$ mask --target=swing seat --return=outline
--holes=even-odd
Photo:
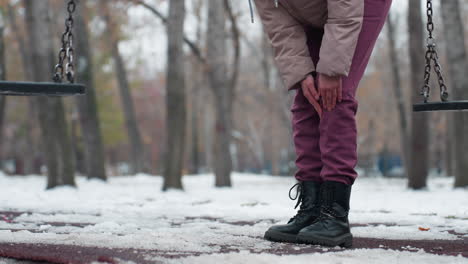
[[[47,82],[8,82],[0,81],[0,95],[19,96],[64,96],[83,95],[86,91],[86,87],[82,84],[59,83]]]
[[[447,102],[433,102],[414,104],[413,107],[413,111],[416,112],[421,112],[442,111],[464,111],[468,110],[468,101],[449,101]]]

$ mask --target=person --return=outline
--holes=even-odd
[[[254,0],[264,27],[274,49],[275,60],[285,84],[289,90],[297,90],[291,111],[292,111],[293,138],[297,156],[296,165],[298,170],[295,176],[298,182],[290,191],[290,199],[298,199],[295,209],[299,208],[297,214],[286,224],[273,226],[266,231],[265,238],[272,241],[309,243],[317,245],[351,247],[353,240],[348,219],[351,189],[358,175],[355,169],[357,162],[357,130],[355,117],[359,105],[355,97],[358,85],[363,76],[376,41],[385,23],[391,4],[391,0]],[[296,187],[296,196],[292,197],[291,193]]]

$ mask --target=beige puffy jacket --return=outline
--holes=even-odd
[[[254,0],[265,30],[269,37],[274,49],[276,62],[286,86],[291,89],[309,74],[314,71],[331,76],[347,76],[349,72],[359,35],[361,30],[364,12],[364,0],[280,0],[277,7],[274,0]],[[313,63],[308,48],[305,27],[315,27],[324,29],[324,35],[320,52],[320,60],[316,69]]]

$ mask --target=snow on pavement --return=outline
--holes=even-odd
[[[390,250],[374,249],[358,249],[352,251],[328,253],[321,253],[297,255],[290,255],[278,256],[270,254],[261,254],[253,255],[248,252],[242,253],[220,254],[206,255],[198,257],[190,257],[180,260],[174,260],[173,263],[194,264],[219,263],[224,263],[243,264],[247,263],[266,264],[276,263],[299,264],[309,263],[332,264],[346,263],[347,264],[361,264],[365,263],[382,264],[411,263],[438,264],[444,263],[457,264],[466,264],[468,261],[460,256],[454,257],[440,256],[429,254],[422,252],[402,252]]]
[[[256,252],[261,253],[272,248],[275,244],[262,239],[263,233],[272,223],[285,222],[294,214],[294,202],[289,200],[288,191],[295,181],[290,177],[276,177],[246,174],[233,174],[234,188],[215,189],[213,175],[184,176],[185,192],[177,191],[161,192],[162,178],[145,175],[111,178],[108,183],[81,178],[77,180],[79,189],[64,187],[45,192],[45,179],[39,176],[17,177],[0,176],[0,185],[4,187],[0,193],[0,243],[30,243],[89,246],[112,248],[130,248],[171,252],[177,255],[202,255],[172,260],[187,263],[244,263],[251,260],[257,263],[267,263],[275,259],[289,263],[298,263],[306,257],[316,258],[322,263],[338,263],[345,258],[358,262],[365,261],[369,256],[384,263],[395,263],[406,254],[413,257],[415,263],[468,263],[468,258],[445,256],[436,256],[427,252],[402,252],[385,249],[357,249],[340,252],[279,257],[273,254],[251,254]],[[462,240],[468,238],[468,189],[452,189],[453,178],[430,178],[428,191],[408,191],[405,179],[359,178],[352,193],[350,220],[353,225],[352,231],[355,237],[397,240]],[[418,229],[427,227],[428,231]]]

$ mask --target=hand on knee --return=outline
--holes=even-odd
[[[319,102],[320,96],[320,94],[317,88],[316,89],[315,81],[313,76],[309,74],[301,83],[302,92],[309,102],[314,108],[317,112],[320,118],[321,118],[322,114],[322,108]]]
[[[319,92],[322,97],[322,106],[325,110],[332,111],[336,107],[337,103],[342,101],[343,88],[342,90],[342,76],[330,76],[323,74],[319,74],[318,79],[318,88]]]

